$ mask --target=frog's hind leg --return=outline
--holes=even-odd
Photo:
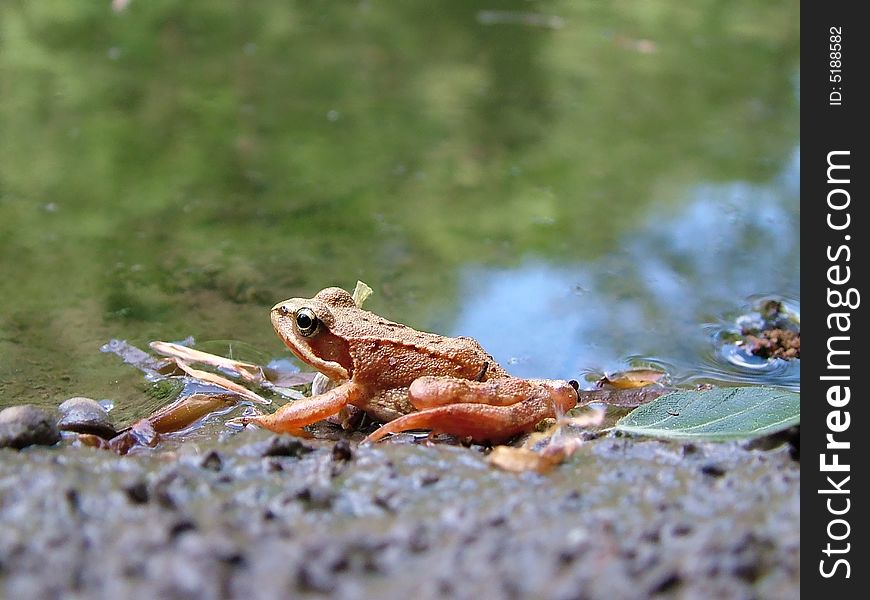
[[[411,385],[409,399],[420,412],[410,413],[386,424],[365,439],[370,442],[380,440],[388,434],[417,429],[427,429],[460,437],[469,437],[476,442],[500,442],[532,429],[542,419],[555,416],[557,411],[567,410],[576,404],[578,394],[568,382],[536,380],[507,379],[482,382],[436,377],[423,377]]]
[[[288,403],[280,408],[274,414],[246,417],[238,417],[227,422],[240,425],[254,424],[278,433],[293,433],[305,426],[324,419],[337,413],[343,408],[357,400],[363,395],[363,390],[355,384],[349,382],[315,396]]]
[[[536,381],[517,378],[501,378],[482,382],[451,377],[426,376],[416,379],[410,386],[408,396],[411,403],[418,411],[440,406],[464,403],[506,406],[518,403],[535,395],[537,391]]]
[[[540,405],[531,406],[526,403],[520,403],[510,406],[497,406],[475,403],[462,403],[435,407],[403,416],[384,425],[368,436],[364,441],[369,442],[377,441],[389,434],[398,433],[410,430],[427,429],[437,433],[445,433],[464,438],[469,437],[476,442],[490,441],[494,443],[503,441],[532,428],[542,419],[552,415],[552,409],[548,410]]]

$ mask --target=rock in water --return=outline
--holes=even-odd
[[[106,409],[94,400],[84,397],[74,397],[63,402],[59,407],[61,417],[57,424],[58,428],[63,431],[70,431],[79,433],[96,435],[105,439],[110,439],[117,435],[117,431],[110,421]]]
[[[0,448],[7,447],[19,449],[32,445],[53,445],[60,441],[60,433],[53,417],[46,412],[32,405],[22,405],[6,408],[0,412]]]

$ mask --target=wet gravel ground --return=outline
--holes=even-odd
[[[321,440],[299,440],[249,430],[200,443],[188,442],[176,450],[119,457],[105,451],[73,447],[0,449],[0,597],[13,599],[78,598],[170,599],[339,597],[346,598],[643,598],[656,595],[684,598],[799,598],[799,467],[787,444],[767,449],[750,449],[744,444],[681,444],[614,437],[593,440],[550,475],[506,473],[488,466],[481,448],[394,442],[367,448]]]

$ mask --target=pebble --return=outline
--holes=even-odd
[[[117,431],[110,421],[106,409],[93,399],[82,397],[74,397],[63,402],[59,407],[61,417],[57,424],[58,428],[63,431],[69,431],[79,433],[96,435],[105,439],[111,439],[117,435]]]
[[[223,466],[223,460],[218,452],[214,450],[210,450],[200,461],[199,464],[201,468],[217,472],[221,470]]]
[[[289,457],[298,458],[308,453],[312,452],[314,448],[307,446],[297,439],[284,435],[277,435],[271,437],[266,444],[265,448],[261,452],[261,456],[266,457],[284,456]]]
[[[53,417],[46,412],[32,405],[13,406],[0,411],[0,448],[7,447],[19,449],[32,445],[53,445],[60,441],[60,434]]]
[[[332,461],[348,461],[352,460],[353,456],[352,450],[348,441],[344,439],[340,439],[333,447],[332,452]]]
[[[718,478],[724,476],[726,472],[725,468],[717,464],[713,463],[709,463],[701,466],[700,470],[704,474],[711,477]]]
[[[150,497],[147,485],[143,479],[126,484],[123,488],[130,502],[134,504],[144,504],[148,503]]]

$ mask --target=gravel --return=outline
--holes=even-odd
[[[800,471],[787,443],[763,449],[737,444],[681,444],[607,436],[587,442],[570,460],[547,475],[506,473],[490,467],[480,447],[395,443],[359,447],[355,441],[304,440],[247,430],[236,434],[120,457],[106,451],[66,446],[0,452],[0,598],[280,598],[331,595],[344,598],[625,598],[666,597],[793,598],[799,596],[800,512]]]

